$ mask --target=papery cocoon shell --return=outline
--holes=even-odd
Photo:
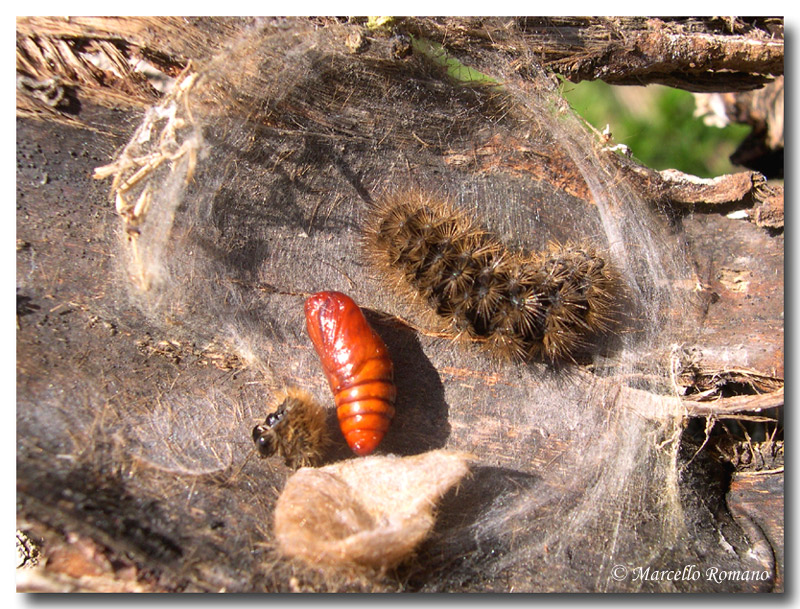
[[[275,510],[275,534],[280,551],[285,555],[299,558],[312,565],[345,566],[357,565],[376,568],[390,567],[412,554],[413,550],[430,532],[435,522],[434,508],[441,497],[467,474],[470,455],[460,452],[437,450],[420,455],[407,457],[389,456],[373,456],[341,462],[321,468],[301,468],[289,479],[277,502]]]

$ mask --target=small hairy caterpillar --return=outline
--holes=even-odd
[[[504,244],[446,201],[436,200],[419,191],[401,191],[390,195],[374,206],[364,230],[366,255],[392,288],[398,288],[413,301],[421,301],[428,305],[449,331],[481,341],[489,351],[501,357],[519,360],[542,359],[551,361],[572,360],[590,347],[594,338],[613,329],[617,301],[622,287],[618,273],[593,247],[553,244],[544,252],[510,251]]]
[[[287,466],[296,469],[300,467],[315,466],[320,464],[329,441],[329,434],[326,423],[326,411],[307,392],[294,388],[290,388],[278,397],[276,410],[268,414],[263,424],[257,425],[253,428],[252,437],[260,458],[268,458],[277,452],[284,460]]]
[[[335,400],[340,427],[350,448],[361,457],[372,453],[387,431],[395,412],[394,405],[396,390],[393,380],[393,366],[384,342],[371,327],[354,301],[344,294],[337,292],[320,292],[308,298],[304,304],[308,333],[319,356]]]

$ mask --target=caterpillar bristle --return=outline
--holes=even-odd
[[[372,207],[364,229],[364,244],[367,257],[389,286],[412,303],[424,304],[442,330],[480,342],[485,349],[501,358],[517,360],[575,361],[578,355],[590,350],[596,338],[614,331],[623,286],[619,275],[608,261],[591,245],[550,243],[544,252],[510,251],[500,240],[478,225],[447,200],[436,198],[418,190],[392,192]]]

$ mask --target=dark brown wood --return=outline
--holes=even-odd
[[[784,80],[782,76],[762,88],[754,91],[722,94],[722,100],[726,115],[732,122],[751,125],[752,131],[731,156],[733,162],[762,172],[771,177],[782,178],[784,161]]]
[[[601,79],[611,84],[639,85],[657,83],[697,91],[738,91],[758,88],[783,72],[783,20],[779,18],[630,18],[531,17],[525,18],[410,18],[388,21],[386,25],[372,32],[354,30],[353,34],[364,40],[395,28],[428,37],[455,51],[486,49],[514,56],[523,72],[530,53],[535,61],[573,81]],[[134,71],[131,64],[143,59],[170,76],[176,76],[190,60],[201,63],[233,37],[255,24],[251,18],[52,17],[22,17],[17,20],[17,71],[40,83],[55,77],[61,86],[80,86],[104,104],[150,104],[155,93],[140,73]]]
[[[785,516],[784,499],[784,476],[782,462],[780,466],[770,471],[736,473],[733,479],[727,501],[733,514],[756,544],[758,554],[763,563],[765,570],[776,568],[776,574],[774,592],[784,592],[785,581],[784,566],[784,520]]]

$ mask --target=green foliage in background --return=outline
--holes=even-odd
[[[690,92],[654,85],[643,87],[615,87],[600,81],[586,81],[576,84],[564,81],[562,86],[564,95],[576,112],[601,131],[610,124],[613,144],[625,144],[630,148],[634,157],[649,167],[660,170],[673,168],[702,177],[712,177],[741,170],[730,163],[729,156],[750,131],[750,127],[735,124],[720,128],[705,125],[702,119],[693,117],[695,106],[694,97]]]

